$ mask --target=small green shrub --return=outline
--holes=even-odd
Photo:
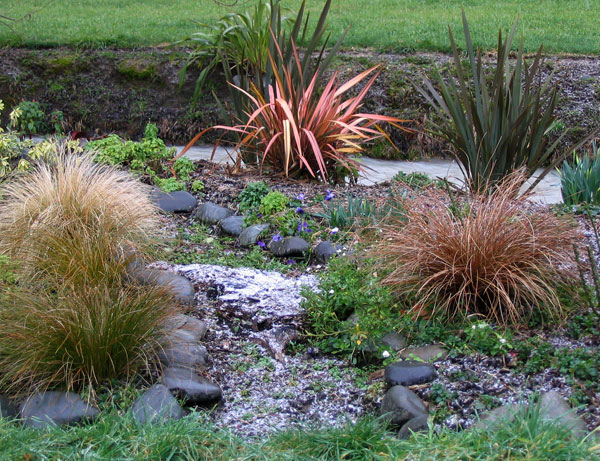
[[[194,180],[191,185],[191,188],[193,192],[198,193],[202,192],[205,188],[205,184],[200,180]]]
[[[186,181],[190,181],[191,173],[195,171],[195,167],[193,162],[189,159],[185,157],[180,157],[173,163],[173,168],[176,174],[181,180]]]
[[[573,153],[573,167],[565,160],[560,171],[561,181],[561,193],[564,203],[570,206],[582,204],[596,205],[600,205],[600,150],[594,142],[592,152],[588,153],[580,157]]]
[[[309,327],[307,333],[312,342],[322,351],[347,355],[352,355],[358,352],[371,351],[376,340],[398,327],[402,321],[389,290],[381,286],[380,281],[368,266],[360,266],[345,258],[335,258],[330,261],[326,272],[322,273],[318,293],[305,289],[302,293]],[[349,321],[350,315],[356,316]]]
[[[238,207],[240,212],[253,211],[257,211],[260,206],[262,199],[271,192],[271,188],[267,184],[262,181],[257,182],[251,182],[242,190],[237,198],[239,205]]]
[[[392,181],[401,182],[405,184],[414,189],[421,189],[429,186],[435,183],[427,174],[418,172],[406,173],[399,171],[392,179]]]
[[[281,212],[285,210],[289,202],[289,198],[280,192],[278,191],[273,191],[262,197],[259,208],[259,212],[264,216],[270,216]]]

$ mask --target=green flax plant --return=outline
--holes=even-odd
[[[557,85],[553,85],[549,77],[542,84],[541,75],[543,62],[541,45],[530,66],[523,56],[523,38],[521,38],[514,65],[510,65],[510,55],[517,24],[516,20],[507,38],[503,42],[501,30],[498,35],[497,63],[491,78],[487,76],[480,49],[475,52],[464,9],[462,17],[468,60],[465,67],[461,60],[461,55],[449,27],[449,35],[456,71],[456,81],[452,78],[445,81],[436,69],[434,81],[425,80],[424,87],[417,85],[417,89],[442,118],[442,122],[433,126],[432,133],[451,144],[458,162],[464,171],[471,190],[481,192],[489,185],[493,187],[514,170],[523,168],[524,174],[523,179],[527,180],[540,168],[550,161],[550,165],[546,167],[531,185],[530,190],[565,157],[561,155],[551,162],[565,133],[549,145],[547,134],[556,124],[555,110],[559,97]]]

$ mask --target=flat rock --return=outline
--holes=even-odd
[[[309,250],[310,246],[307,241],[299,237],[287,237],[276,241],[272,240],[268,246],[269,250],[276,256],[280,257],[295,256],[302,256]]]
[[[201,320],[191,316],[183,314],[175,314],[168,322],[168,328],[172,330],[171,339],[178,342],[196,342],[202,340],[206,334],[207,330],[206,324]]]
[[[186,414],[177,401],[165,386],[161,384],[156,384],[142,394],[134,403],[131,410],[133,417],[137,422],[142,424],[149,423],[153,424],[160,423],[164,423],[170,420],[179,420]]]
[[[4,418],[13,417],[17,417],[17,409],[6,396],[0,394],[0,417]]]
[[[172,213],[190,213],[197,207],[197,201],[195,197],[186,191],[178,191],[167,193],[160,191],[154,191],[151,195],[151,199],[162,211]]]
[[[200,377],[192,370],[184,368],[173,368],[166,368],[161,379],[162,384],[182,399],[188,405],[196,405],[210,403],[220,400],[222,396],[221,388],[217,385]]]
[[[410,347],[405,350],[400,354],[400,358],[407,359],[412,359],[417,358],[426,362],[434,362],[441,361],[445,360],[448,356],[448,350],[438,345],[426,345],[428,346],[414,347]]]
[[[176,341],[163,349],[158,355],[161,362],[165,367],[196,368],[205,367],[208,363],[209,360],[208,353],[205,347],[196,343],[181,343]]]
[[[25,426],[37,428],[42,428],[54,424],[58,425],[73,424],[86,420],[92,420],[100,413],[97,409],[85,403],[77,394],[69,392],[48,391],[41,393],[33,394],[21,405],[20,414],[24,421]]]
[[[220,221],[219,225],[222,232],[229,235],[237,237],[241,234],[243,230],[244,218],[243,216],[230,216]]]
[[[389,348],[394,351],[400,351],[405,347],[406,343],[406,338],[403,336],[395,332],[390,332],[385,335],[381,338],[381,342],[384,346]]]
[[[582,419],[575,412],[559,393],[555,391],[541,393],[540,402],[540,415],[543,419],[555,422],[570,430],[574,438],[584,438],[587,434],[586,425]]]
[[[232,215],[233,211],[221,206],[220,206],[213,203],[207,202],[198,206],[194,212],[193,217],[203,223],[208,224],[216,224]]]
[[[400,439],[409,439],[414,432],[428,432],[429,428],[428,421],[428,414],[424,414],[413,418],[406,422],[402,426],[398,432],[397,437]]]
[[[380,410],[381,415],[392,424],[399,426],[418,416],[427,415],[428,411],[421,399],[413,392],[404,386],[397,385],[390,388],[386,393],[383,399]]]
[[[256,224],[248,227],[244,229],[238,238],[238,244],[243,247],[248,247],[252,246],[256,244],[260,235],[268,230],[270,226],[266,223],[261,224]]]
[[[331,241],[323,241],[318,244],[314,249],[313,255],[316,261],[324,264],[328,262],[330,258],[342,251],[342,247],[338,245],[334,245]]]
[[[429,364],[412,360],[400,361],[387,366],[384,373],[386,382],[391,386],[400,385],[407,386],[431,382],[436,376],[435,368]]]
[[[191,305],[194,303],[195,290],[191,282],[186,278],[177,274],[168,271],[157,269],[137,268],[130,272],[130,276],[139,283],[147,285],[154,285],[164,287],[170,290],[174,297],[181,303]]]

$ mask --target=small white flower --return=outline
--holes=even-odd
[[[505,344],[507,342],[506,339],[502,338],[500,338],[499,341],[501,344]]]
[[[387,351],[383,351],[382,356],[384,359],[390,357],[390,353],[386,350]]]
[[[477,328],[476,325],[472,325],[472,329],[476,330],[475,329]]]
[[[334,294],[335,292],[332,288],[330,291],[329,289],[329,294]]]
[[[333,234],[337,234],[339,232],[339,228],[337,227],[333,227],[335,228],[331,229],[330,233]]]

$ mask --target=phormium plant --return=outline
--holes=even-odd
[[[400,119],[383,115],[360,113],[359,108],[379,73],[378,67],[374,67],[365,71],[340,86],[337,81],[337,73],[333,75],[321,93],[317,92],[317,74],[314,75],[305,90],[303,85],[297,86],[292,78],[293,68],[301,76],[303,68],[297,50],[293,48],[294,58],[292,68],[283,67],[282,74],[273,63],[276,84],[268,87],[268,97],[254,84],[250,94],[240,88],[237,89],[247,95],[252,104],[247,123],[233,126],[218,125],[209,128],[196,135],[179,155],[183,154],[209,130],[219,129],[240,134],[241,138],[236,148],[249,152],[263,165],[268,164],[276,171],[286,176],[308,175],[316,179],[340,181],[349,175],[354,178],[361,164],[350,156],[362,152],[364,143],[386,136],[382,129],[377,126],[377,122],[387,122],[399,127]],[[347,92],[369,76],[370,78],[357,95],[347,99],[343,98]],[[277,54],[282,57],[284,52],[278,47]],[[275,62],[271,54],[270,61]]]
[[[565,133],[549,146],[547,133],[557,121],[554,112],[558,102],[558,90],[549,77],[544,83],[540,82],[543,62],[541,46],[530,66],[524,58],[522,38],[514,65],[509,64],[513,38],[517,27],[517,21],[505,41],[500,30],[498,38],[497,63],[491,78],[487,77],[480,49],[475,54],[465,14],[463,10],[463,24],[469,64],[464,68],[451,29],[449,34],[456,70],[456,81],[451,78],[445,81],[436,69],[434,83],[426,79],[424,87],[417,86],[418,90],[442,118],[443,123],[434,126],[433,134],[449,142],[452,146],[456,157],[463,169],[471,190],[481,192],[486,186],[495,184],[517,169],[524,169],[523,181],[530,178],[536,171],[550,161]],[[546,167],[531,185],[530,190],[565,157],[559,156]]]

